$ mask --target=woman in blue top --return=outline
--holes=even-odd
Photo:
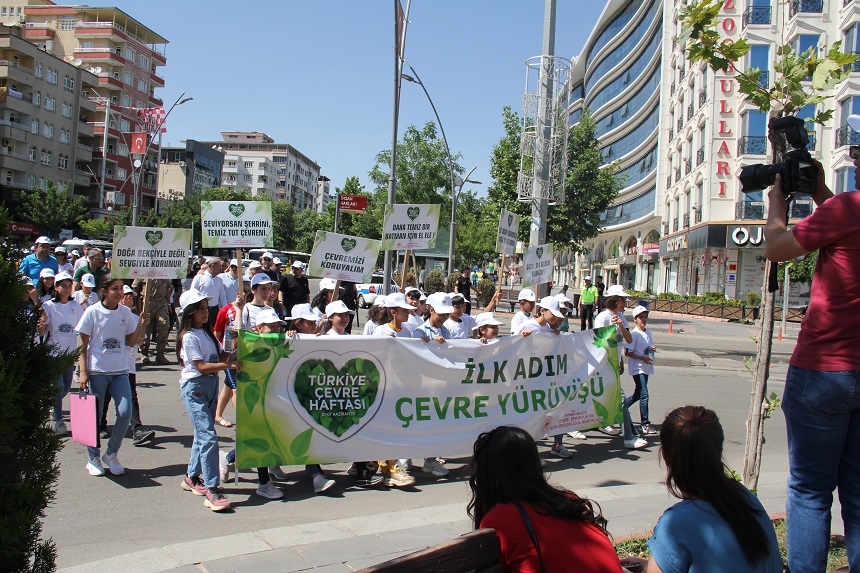
[[[757,498],[746,488],[728,475],[722,457],[724,434],[716,413],[701,406],[684,406],[670,412],[661,427],[660,435],[662,456],[667,467],[666,485],[671,494],[683,500],[662,514],[648,543],[652,556],[648,563],[647,573],[668,572],[732,572],[782,573],[783,567],[774,530],[766,512]]]

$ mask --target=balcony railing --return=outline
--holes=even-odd
[[[681,168],[679,167],[675,169],[675,182],[677,183],[681,178]]]
[[[796,200],[791,203],[791,207],[790,218],[795,219],[802,219],[808,216],[812,213],[812,200],[806,199],[808,200]]]
[[[668,188],[672,186],[672,178],[671,173],[667,178],[667,188]]]
[[[836,147],[840,147],[848,145],[856,145],[860,144],[860,132],[855,131],[848,125],[844,125],[836,130]]]
[[[744,12],[742,18],[742,27],[745,28],[749,25],[765,25],[771,23],[771,6],[749,6]]]
[[[662,226],[663,228],[663,236],[667,236],[669,233],[669,223],[664,221]]]
[[[690,226],[690,217],[689,213],[685,213],[684,212],[682,221],[683,227],[683,229],[688,229]]]
[[[813,132],[808,132],[809,144],[808,142],[807,149],[810,150],[815,150],[816,148],[816,134]]]
[[[692,158],[687,158],[686,160],[685,158],[684,169],[684,173],[685,175],[689,175],[692,170]]]
[[[695,210],[695,215],[694,219],[696,224],[701,223],[702,221],[702,210],[703,209],[699,208]]]
[[[672,228],[673,232],[677,232],[679,229],[679,219],[676,217],[675,217],[672,222]]]
[[[707,99],[707,95],[704,89],[699,91],[699,105],[700,107],[704,105]]]
[[[764,212],[765,204],[761,201],[742,201],[737,203],[736,204],[736,219],[741,220],[760,220],[764,219]]]
[[[697,166],[703,163],[704,159],[705,149],[703,145],[697,152],[696,157],[696,164]]]
[[[855,72],[860,71],[860,57],[857,61],[856,59],[853,63],[843,66],[843,71],[850,72]],[[855,51],[856,52],[846,52],[848,53],[857,55],[859,53]]]
[[[762,70],[759,76],[758,83],[761,87],[765,88],[769,88],[769,70]]]
[[[77,141],[76,146],[78,148],[91,152],[93,151],[93,147]]]
[[[687,108],[687,118],[688,120],[692,119],[692,118],[694,114],[694,107],[692,103],[690,103]]]
[[[739,156],[747,154],[752,155],[766,155],[766,146],[767,140],[765,136],[747,136],[739,138],[737,152]]]
[[[681,117],[680,116],[677,120],[677,129],[679,133],[682,129],[683,125],[683,118]]]
[[[789,17],[792,18],[799,12],[808,13],[823,13],[823,0],[791,0],[789,8]]]
[[[684,79],[686,74],[686,72],[685,68],[680,68],[679,71],[679,81]]]
[[[671,84],[671,92],[669,93],[674,94],[676,91],[676,83],[674,80]]]
[[[674,133],[674,128],[670,128],[669,133],[669,141],[673,140],[675,132]]]

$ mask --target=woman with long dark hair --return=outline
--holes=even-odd
[[[502,426],[479,436],[475,443],[469,483],[472,494],[467,508],[476,528],[495,528],[501,547],[501,564],[506,572],[549,573],[580,572],[621,572],[621,564],[606,531],[606,521],[589,500],[581,498],[571,491],[550,485],[545,478],[535,442],[528,433],[518,427]]]
[[[774,530],[761,503],[749,490],[728,475],[722,459],[724,436],[717,414],[702,406],[682,406],[670,412],[661,427],[660,435],[662,456],[667,468],[666,486],[672,495],[682,500],[662,515],[648,543],[652,556],[648,564],[648,573],[676,571],[683,572],[707,566],[707,571],[781,573],[783,568]]]

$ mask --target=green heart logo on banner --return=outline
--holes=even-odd
[[[407,208],[407,216],[413,221],[419,216],[420,212],[420,211],[419,207],[415,206]]]
[[[513,214],[509,214],[508,217],[508,227],[511,227],[513,222],[514,217]]]
[[[154,247],[162,241],[163,237],[163,232],[159,230],[157,231],[147,231],[145,234],[145,239],[148,243]]]
[[[228,211],[236,217],[240,217],[245,211],[245,205],[241,204],[228,204]]]
[[[542,258],[543,252],[544,252],[544,248],[542,247],[537,247],[535,251],[536,255],[539,259]]]
[[[341,245],[345,252],[348,252],[355,248],[357,243],[355,239],[345,238],[341,240]]]
[[[318,358],[306,360],[299,365],[294,374],[291,396],[297,411],[304,420],[326,437],[338,442],[348,438],[360,430],[373,416],[379,407],[384,386],[381,374],[382,368],[373,361],[359,356],[347,357],[331,352],[323,351],[315,354]]]

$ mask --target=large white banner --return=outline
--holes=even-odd
[[[547,283],[552,280],[552,274],[554,257],[552,244],[546,244],[533,247],[525,247],[523,257],[523,271],[522,284],[523,288],[532,288],[541,284]]]
[[[439,225],[440,211],[440,204],[388,204],[385,208],[383,227],[383,233],[382,250],[399,250],[432,249],[435,245]]]
[[[513,257],[515,253],[517,241],[519,225],[519,215],[502,208],[501,212],[496,244],[496,249],[498,253]]]
[[[272,224],[272,203],[268,201],[201,201],[202,239],[203,248],[265,247],[274,248],[274,242]]]
[[[474,339],[426,343],[419,339],[354,336],[287,339],[282,335],[262,335],[240,331],[237,413],[237,465],[242,468],[287,464],[322,463],[468,454],[477,435],[502,424],[523,427],[537,439],[579,429],[621,422],[621,396],[615,326],[581,332],[507,337],[487,346]]]
[[[323,231],[317,231],[309,263],[308,273],[313,277],[331,278],[359,283],[369,283],[374,272],[381,244],[381,241]]]
[[[111,264],[111,277],[123,279],[184,279],[187,273],[191,239],[191,229],[137,227],[133,226],[115,226]]]

